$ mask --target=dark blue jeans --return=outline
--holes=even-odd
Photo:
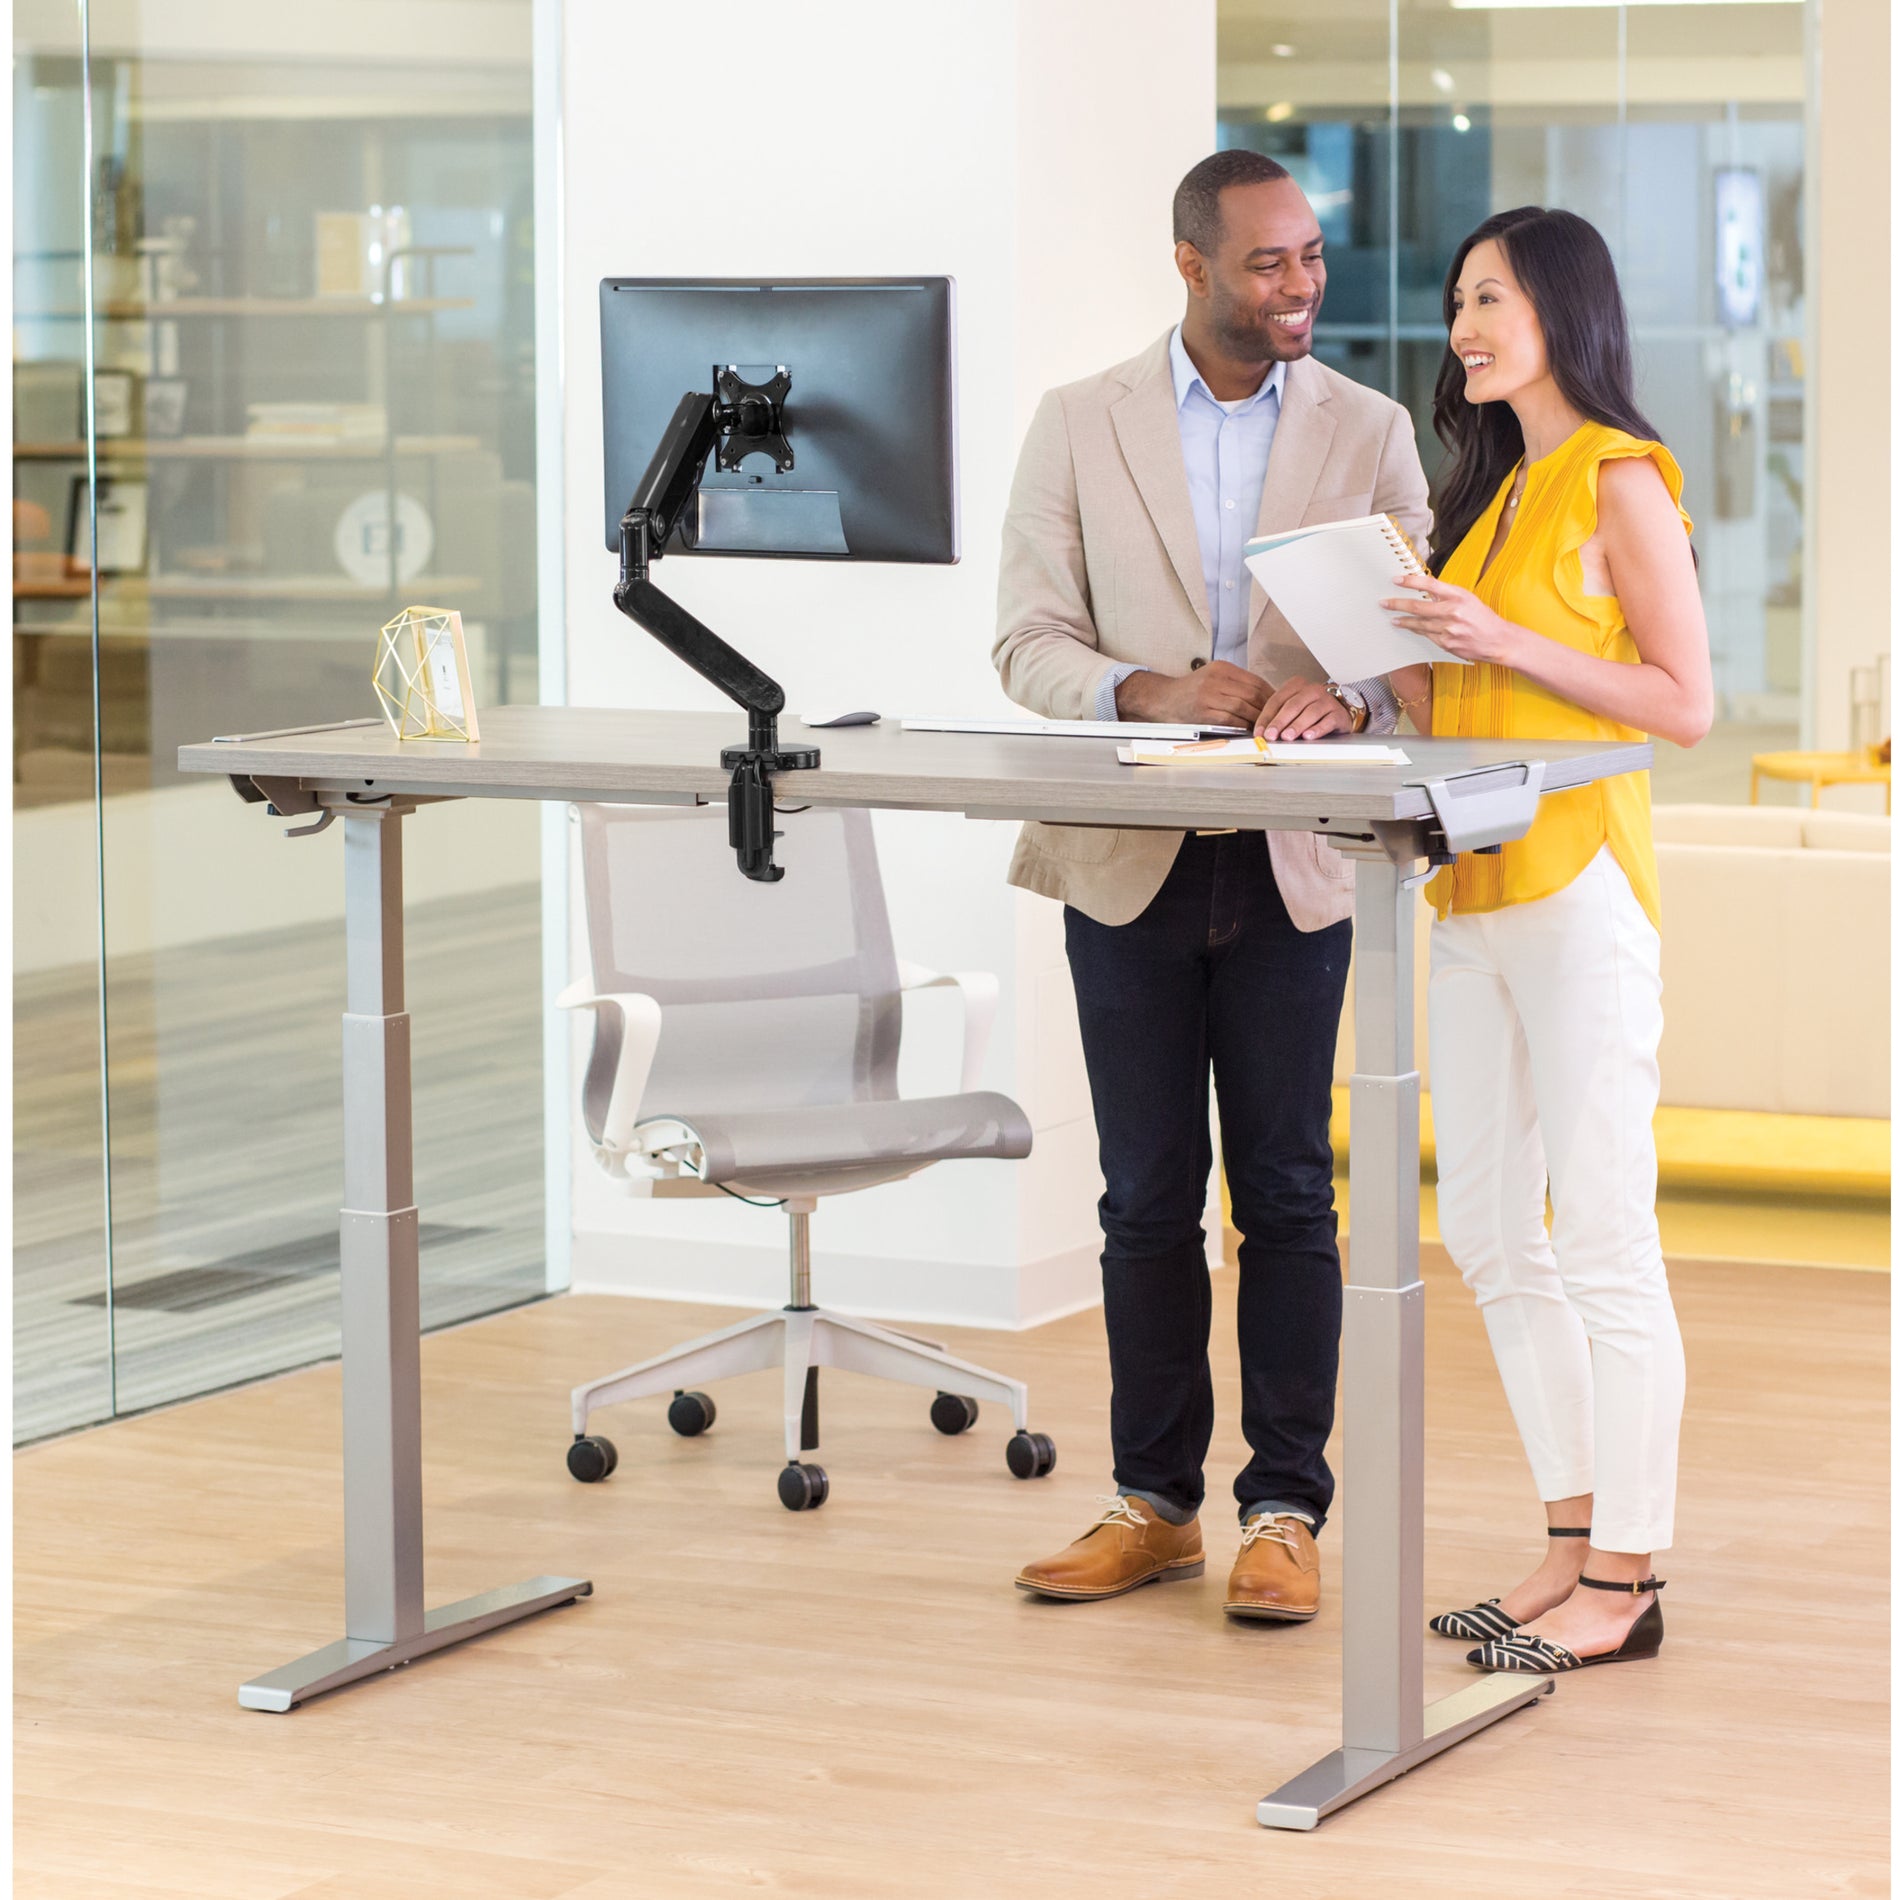
[[[1342,1297],[1330,1144],[1331,1074],[1351,944],[1350,922],[1303,934],[1289,920],[1260,832],[1186,838],[1161,891],[1131,924],[1106,927],[1069,908],[1065,927],[1106,1185],[1100,1205],[1105,1309],[1112,1375],[1111,1429],[1117,1485],[1192,1512],[1200,1507],[1215,1406],[1207,1353],[1212,1303],[1202,1224],[1211,1164],[1207,1097],[1211,1064],[1239,1255],[1238,1319],[1244,1435],[1253,1455],[1234,1486],[1241,1509],[1267,1501],[1325,1520],[1334,1485],[1323,1451],[1333,1421]]]

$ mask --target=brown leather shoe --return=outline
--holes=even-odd
[[[1054,1556],[1025,1566],[1014,1581],[1018,1589],[1060,1599],[1089,1600],[1112,1597],[1153,1581],[1184,1579],[1201,1576],[1206,1564],[1198,1520],[1177,1526],[1160,1517],[1145,1500],[1119,1496],[1102,1500],[1108,1508],[1082,1537]]]
[[[1249,1519],[1243,1529],[1241,1547],[1231,1574],[1224,1609],[1231,1616],[1265,1620],[1308,1620],[1318,1612],[1320,1593],[1320,1564],[1312,1528],[1296,1516],[1261,1513]]]

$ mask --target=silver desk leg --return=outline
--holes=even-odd
[[[343,1023],[344,1207],[341,1214],[342,1360],[345,1495],[346,1633],[343,1639],[240,1686],[239,1706],[274,1712],[592,1591],[587,1579],[544,1576],[425,1612],[423,1598],[418,1219],[413,1199],[409,1018],[404,1009],[400,808],[354,811],[345,818],[347,996]]]
[[[1548,1679],[1490,1675],[1427,1707],[1423,1701],[1423,1288],[1418,1276],[1418,1167],[1419,1077],[1413,1066],[1413,861],[1383,848],[1357,857],[1355,920],[1355,1072],[1351,1080],[1350,1261],[1342,1340],[1343,1423],[1347,1486],[1344,1505],[1343,1745],[1260,1801],[1256,1817],[1265,1826],[1303,1829],[1551,1690]]]

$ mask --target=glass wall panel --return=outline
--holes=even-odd
[[[390,0],[372,45],[324,9],[220,16],[215,60],[183,10],[93,6],[92,262],[98,531],[64,550],[98,592],[98,666],[87,665],[86,601],[46,615],[40,648],[75,652],[79,719],[29,695],[16,700],[17,864],[43,866],[101,759],[113,1374],[124,1411],[335,1352],[342,954],[341,828],[297,841],[225,785],[177,773],[177,746],[214,735],[376,716],[370,679],[379,625],[408,604],[461,611],[481,702],[536,697],[532,157],[528,0],[468,0],[449,8]],[[405,820],[425,1323],[440,1325],[543,1290],[538,851],[535,811],[443,806]],[[15,443],[53,486],[85,493],[85,444],[74,425]]]
[[[17,1430],[38,1437],[107,1416],[112,1408],[101,1049],[101,983],[91,581],[86,568],[68,558],[75,506],[85,503],[84,464],[72,455],[84,432],[84,289],[85,135],[77,9],[35,17],[24,7],[17,18],[13,86],[13,408],[15,439],[13,502],[13,793],[20,824],[46,834],[42,852],[16,851],[14,893],[14,1366]],[[44,751],[57,750],[65,787],[55,798],[39,770]],[[64,460],[20,452],[41,439],[64,445]]]
[[[1573,6],[1377,0],[1306,16],[1279,0],[1222,0],[1220,139],[1280,157],[1315,197],[1329,240],[1329,293],[1315,348],[1338,368],[1395,396],[1413,413],[1428,473],[1439,463],[1429,410],[1444,338],[1439,312],[1443,278],[1458,241],[1489,212],[1531,202],[1573,209],[1602,229],[1617,258],[1635,335],[1639,401],[1683,465],[1715,662],[1718,728],[1691,754],[1659,742],[1655,784],[1660,799],[1746,799],[1750,753],[1796,743],[1802,696],[1802,499],[1806,425],[1801,211],[1805,166],[1803,16],[1800,4]],[[1377,348],[1359,285],[1392,280],[1386,348]]]

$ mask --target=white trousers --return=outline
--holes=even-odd
[[[1592,1543],[1601,1550],[1645,1554],[1671,1544],[1685,1360],[1658,1240],[1653,1116],[1659,1096],[1660,939],[1607,847],[1569,887],[1541,901],[1435,922],[1431,937],[1430,1054],[1441,1237],[1478,1302],[1541,1499],[1594,1493]],[[1554,1219],[1545,1227],[1546,1186]]]

